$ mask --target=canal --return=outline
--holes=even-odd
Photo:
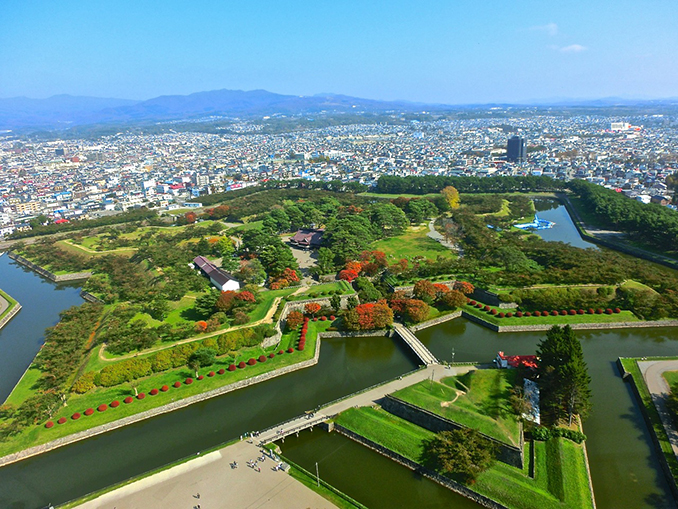
[[[0,257],[0,289],[8,293],[22,305],[22,309],[4,328],[0,329],[0,399],[3,403],[30,364],[44,342],[44,332],[46,328],[55,325],[59,320],[59,313],[72,306],[79,305],[83,302],[79,295],[80,285],[76,282],[57,284],[41,277],[10,259],[6,254]]]

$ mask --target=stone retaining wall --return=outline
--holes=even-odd
[[[55,282],[59,282],[86,279],[92,276],[91,272],[70,273],[70,274],[57,275],[35,264],[29,260],[9,250],[8,256],[23,265],[43,276]]]
[[[103,303],[103,301],[94,295],[90,293],[83,290],[81,290],[80,293],[81,298],[82,298],[86,301],[92,303]]]
[[[22,308],[22,306],[17,302],[0,321],[0,329],[2,329]]]
[[[23,450],[0,458],[0,467],[23,460],[27,458],[41,454],[63,446],[120,428],[125,426],[188,406],[209,399],[277,377],[285,374],[317,364],[319,358],[321,341],[318,337],[314,357],[310,359],[265,373],[199,394],[192,396],[102,425],[54,440],[50,442]]]
[[[416,332],[423,329],[442,323],[455,319],[463,315],[461,310],[458,310],[451,313],[429,320],[408,327],[412,332]]]
[[[435,472],[377,443],[342,426],[335,423],[334,430],[340,434],[384,456],[449,489],[454,492],[463,496],[471,500],[484,507],[492,509],[508,509],[507,507],[491,499],[473,491],[467,487]]]
[[[561,326],[568,325],[573,329],[578,330],[599,330],[629,328],[649,328],[672,327],[678,327],[678,320],[658,320],[656,321],[618,322],[592,323],[582,323],[560,324]],[[467,319],[483,326],[498,333],[507,332],[524,332],[547,331],[555,324],[539,324],[527,325],[501,326],[488,322],[477,316],[462,310],[462,316]]]
[[[454,421],[433,413],[427,410],[395,397],[391,395],[387,395],[381,402],[382,408],[392,414],[402,418],[430,431],[437,433],[443,431],[451,431],[468,428],[468,427]],[[519,446],[513,446],[509,444],[498,440],[483,433],[479,432],[485,439],[495,444],[498,448],[498,459],[504,463],[513,466],[522,470],[524,464],[523,447],[523,434],[521,425],[519,434],[520,438]]]

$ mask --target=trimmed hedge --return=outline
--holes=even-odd
[[[169,390],[169,387],[167,385],[163,385],[160,390],[163,392],[165,392]]]
[[[256,359],[252,358],[250,358],[247,362],[248,365],[252,366],[256,364]]]
[[[93,408],[89,408],[85,410],[84,415],[89,416],[90,416],[94,413],[94,409]]]
[[[152,396],[154,396],[158,394],[159,393],[158,389],[154,388],[148,393]]]
[[[49,429],[53,427],[54,426],[54,422],[52,421],[47,421],[45,424],[45,428]]]
[[[559,427],[553,427],[537,426],[532,432],[532,436],[535,440],[544,441],[548,440],[551,438],[560,437],[565,438],[579,444],[586,439],[586,435],[577,431]]]
[[[78,420],[81,416],[81,415],[78,411],[71,416],[71,419],[76,420]]]
[[[115,400],[111,402],[109,406],[112,408],[117,408],[120,404],[121,403],[117,400]]]
[[[99,412],[103,412],[107,410],[108,409],[108,405],[104,404],[102,404],[98,406],[97,409]]]
[[[187,385],[189,385],[193,383],[193,379],[191,377],[187,377],[189,378],[186,378],[184,383]]]
[[[133,399],[130,395],[123,400],[125,404],[129,404],[133,402]]]
[[[240,361],[237,366],[241,369],[245,368],[247,364],[243,361]]]
[[[143,393],[139,393],[136,397],[140,400],[144,399],[146,395],[142,392]]]
[[[177,388],[181,387],[181,382],[177,381],[173,384],[173,387]]]
[[[57,423],[60,424],[64,424],[66,422],[66,418],[64,417],[62,417],[58,419]]]

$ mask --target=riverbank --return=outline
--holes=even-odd
[[[147,419],[198,403],[224,394],[262,382],[317,364],[320,352],[320,338],[317,338],[315,350],[312,358],[286,367],[270,371],[215,389],[197,394],[120,419],[72,434],[10,454],[0,457],[0,467],[53,450],[57,448],[83,440]]]
[[[497,320],[503,320],[499,318],[485,318],[480,311],[474,312],[464,308],[461,313],[462,317],[498,333],[527,332],[538,332],[547,331],[555,325],[567,325],[576,330],[604,330],[636,328],[653,328],[678,327],[678,320],[673,319],[669,320],[645,321],[640,320],[634,321],[606,321],[583,323],[578,323],[577,320],[580,315],[553,317],[524,317],[519,320],[532,322],[542,320],[547,323],[536,323],[521,325],[498,325]],[[613,319],[614,315],[582,315],[595,318]]]
[[[22,308],[21,304],[4,291],[0,290],[0,329],[2,329]]]
[[[36,264],[12,251],[8,251],[8,256],[12,259],[41,275],[55,282],[73,281],[87,279],[92,276],[92,272],[68,273],[58,275]]]

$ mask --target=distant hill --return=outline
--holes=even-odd
[[[298,96],[277,94],[263,90],[246,91],[232,90],[216,90],[185,95],[162,96],[144,101],[93,98],[62,95],[40,100],[23,98],[0,99],[0,129],[34,128],[39,129],[57,129],[92,124],[132,124],[206,117],[210,116],[247,117],[264,115],[351,111],[362,111],[381,112],[390,110],[411,111],[421,109],[423,105],[405,102],[389,102],[356,98],[342,95],[326,94],[311,96]]]
[[[58,95],[45,99],[33,99],[22,97],[0,99],[0,129],[14,129],[26,127],[45,128],[66,128],[86,122],[99,112],[105,109],[131,106],[137,102],[132,100],[63,95]]]
[[[382,101],[359,98],[336,94],[320,94],[312,96],[299,96],[278,94],[262,90],[245,91],[237,90],[217,90],[184,95],[162,96],[144,101],[59,95],[44,99],[13,98],[0,100],[0,130],[10,129],[19,132],[25,132],[42,130],[51,131],[70,129],[75,132],[96,127],[99,131],[135,126],[148,126],[158,122],[203,119],[210,116],[232,118],[248,118],[265,116],[328,113],[366,113],[381,114],[391,111],[406,112],[466,110],[485,110],[491,106],[512,107],[511,104],[481,104],[460,106],[438,105],[400,101]],[[514,105],[519,108],[531,105],[539,107],[558,106],[565,108],[598,108],[660,107],[669,106],[675,108],[677,103],[676,99],[646,101],[611,98],[592,100],[554,99],[550,101],[532,101]],[[623,113],[615,110],[616,115]]]

